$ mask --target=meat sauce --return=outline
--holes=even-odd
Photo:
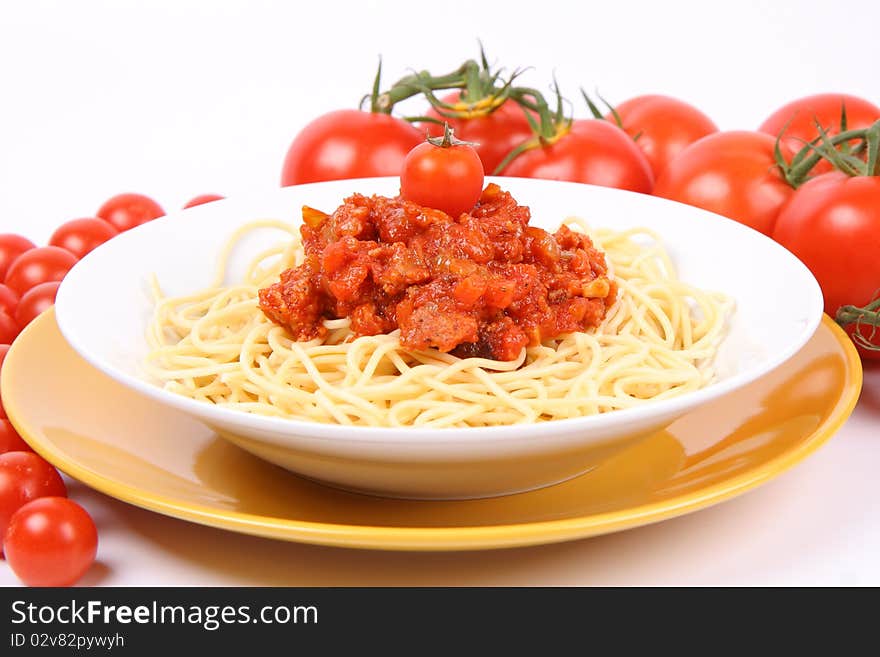
[[[463,357],[477,356],[499,360],[516,360],[522,348],[562,334],[597,327],[616,297],[615,283],[609,279],[604,254],[594,247],[588,236],[563,226],[553,234],[529,225],[530,208],[518,205],[511,195],[493,183],[486,187],[473,211],[456,217],[397,198],[354,194],[330,215],[305,207],[301,229],[305,253],[303,264],[283,272],[279,281],[259,291],[260,307],[269,319],[287,328],[297,341],[324,337],[327,331],[322,322],[326,318],[351,318],[351,330],[358,336],[387,333],[399,328],[401,345],[414,350],[436,349]]]

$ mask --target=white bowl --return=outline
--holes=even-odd
[[[119,235],[84,258],[66,277],[57,294],[56,315],[62,334],[85,359],[123,385],[195,417],[246,450],[304,476],[344,488],[390,496],[432,499],[470,498],[506,494],[553,484],[586,472],[617,451],[667,425],[685,413],[765,375],[797,352],[814,333],[822,314],[823,298],[814,277],[793,255],[768,238],[736,222],[696,208],[645,195],[581,184],[510,178],[495,179],[521,203],[531,207],[533,224],[554,230],[567,215],[584,216],[592,225],[616,228],[647,226],[661,234],[685,282],[733,296],[737,306],[717,359],[719,378],[706,388],[674,398],[594,416],[528,425],[458,429],[394,429],[347,427],[260,416],[195,401],[164,390],[147,378],[142,366],[148,349],[144,334],[152,312],[148,281],[155,272],[166,294],[179,295],[207,286],[213,277],[221,245],[235,228],[253,219],[271,217],[298,222],[302,204],[331,211],[353,192],[393,195],[399,191],[396,177],[308,184],[210,203],[166,216]],[[275,230],[257,234],[236,252],[229,282],[240,278],[249,256],[284,237]]]

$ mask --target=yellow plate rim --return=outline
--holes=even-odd
[[[823,315],[822,324],[831,331],[844,352],[847,366],[846,380],[834,408],[826,421],[794,448],[745,472],[699,490],[661,501],[608,512],[555,520],[497,525],[458,527],[397,527],[328,523],[273,518],[189,503],[182,504],[174,499],[117,481],[68,458],[64,453],[40,441],[40,432],[22,420],[16,404],[4,404],[9,419],[21,435],[38,454],[73,478],[104,494],[139,507],[183,520],[252,535],[319,545],[353,548],[414,551],[446,551],[506,548],[553,543],[590,537],[645,525],[672,518],[716,504],[753,489],[796,465],[829,440],[840,428],[852,412],[860,395],[863,375],[860,357],[847,334],[827,315]],[[49,309],[24,330],[35,330],[37,323],[54,322],[54,309]],[[12,376],[4,367],[0,385]],[[9,352],[17,348],[14,342]]]

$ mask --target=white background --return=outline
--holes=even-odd
[[[849,92],[880,104],[876,67],[880,44],[866,28],[880,23],[880,4],[866,0],[831,6],[826,2],[586,2],[361,2],[21,1],[0,0],[0,232],[19,232],[40,243],[63,221],[93,214],[105,199],[125,190],[150,194],[169,212],[201,192],[228,195],[277,186],[286,147],[304,123],[328,110],[354,106],[369,89],[381,54],[386,85],[414,68],[446,72],[476,53],[481,38],[490,59],[509,68],[532,66],[523,80],[546,91],[554,73],[578,116],[587,114],[577,89],[597,90],[614,103],[642,93],[663,93],[686,99],[711,116],[722,129],[753,129],[780,104],[812,92]],[[857,413],[841,433],[805,463],[752,494],[695,515],[619,535],[561,545],[482,555],[415,555],[334,550],[255,539],[198,527],[138,510],[74,485],[72,492],[99,520],[102,541],[98,564],[84,582],[88,584],[678,584],[880,584],[880,515],[876,511],[880,482],[880,370],[871,369]],[[6,567],[0,565],[0,584],[16,582]]]

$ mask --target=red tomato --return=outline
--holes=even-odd
[[[40,284],[35,286],[29,290],[22,296],[15,313],[15,319],[19,327],[23,329],[26,326],[35,318],[54,304],[57,292],[61,282],[54,281]]]
[[[731,131],[711,134],[690,145],[671,161],[658,179],[654,189],[654,195],[697,206],[736,220],[769,235],[781,208],[794,191],[785,181],[775,164],[774,153],[775,139],[766,134],[746,131]],[[783,154],[787,159],[791,155],[783,145]]]
[[[219,195],[213,194],[203,194],[195,197],[186,203],[183,207],[184,209],[211,202],[224,199],[224,197]]]
[[[384,114],[345,109],[328,113],[314,120],[301,130],[290,146],[284,162],[281,178],[281,186],[329,180],[394,175],[398,175],[408,152],[424,140],[422,134],[403,120]]]
[[[471,210],[479,199],[483,188],[484,172],[479,155],[471,145],[453,140],[451,144],[438,145],[432,141],[426,141],[412,149],[405,159],[401,176],[401,195],[406,199],[423,206],[441,210],[454,217]]]
[[[22,295],[31,288],[41,283],[52,281],[60,281],[79,259],[68,250],[53,246],[47,246],[32,249],[18,257],[9,268],[6,278],[6,285],[16,293]]]
[[[96,213],[98,217],[109,223],[120,233],[164,215],[165,213],[161,206],[152,199],[144,195],[133,193],[124,193],[112,197],[103,204]]]
[[[662,95],[643,95],[627,100],[614,108],[621,121],[623,130],[633,137],[637,137],[636,143],[644,153],[650,164],[656,179],[673,158],[690,144],[707,135],[718,132],[718,128],[712,120],[695,107],[678,99]],[[614,121],[614,116],[610,114],[604,118],[609,121]]]
[[[10,452],[18,451],[29,452],[33,451],[31,447],[23,440],[14,427],[8,419],[0,419],[0,455]]]
[[[69,586],[75,584],[89,569],[96,557],[98,538],[95,524],[87,512],[78,504],[64,497],[44,497],[33,501],[20,508],[11,519],[5,540],[5,550],[8,563],[19,579],[28,586]]]
[[[106,221],[98,218],[82,218],[73,220],[61,225],[50,237],[49,245],[63,248],[74,254],[77,258],[81,258],[98,246],[118,234],[117,230]]]
[[[473,143],[482,163],[484,171],[491,174],[512,150],[532,137],[532,130],[523,110],[517,103],[508,100],[491,113],[471,118],[462,118],[446,117],[433,107],[427,111],[426,115],[448,123],[459,139]],[[426,123],[424,127],[430,136],[440,136],[444,133],[442,124]],[[460,101],[460,92],[454,92],[440,99],[445,103],[453,105]],[[462,108],[466,109],[466,102]]]
[[[0,455],[0,547],[11,516],[22,506],[37,498],[47,496],[67,496],[66,486],[55,468],[41,457],[33,452],[8,452]]]
[[[848,304],[863,307],[873,300],[880,289],[880,221],[880,177],[851,177],[836,171],[818,176],[801,186],[791,200],[780,213],[772,237],[801,259],[813,273],[822,288],[825,301],[825,311],[834,318],[839,307]],[[867,337],[871,327],[862,327],[861,334]],[[880,352],[862,352],[878,358]],[[874,341],[880,346],[880,339]]]
[[[761,125],[758,130],[776,137],[782,135],[783,142],[794,152],[801,150],[805,143],[815,139],[821,135],[816,126],[817,119],[830,136],[840,133],[841,108],[845,104],[848,129],[867,128],[880,118],[880,108],[864,99],[846,94],[824,93],[801,98],[788,103],[771,114]],[[830,162],[822,159],[813,170],[814,175],[832,170]]]
[[[503,171],[503,175],[569,181],[612,187],[650,194],[653,184],[653,175],[648,161],[629,135],[615,125],[603,120],[586,119],[575,121],[570,131],[553,144],[528,150],[515,158]]]
[[[13,316],[10,315],[5,311],[0,310],[0,343],[7,344],[11,344],[20,333],[20,329]]]
[[[35,244],[29,240],[17,234],[0,234],[0,281],[4,280],[8,269],[12,262],[20,255],[26,251],[35,248]]]
[[[19,297],[7,286],[3,284],[0,284],[0,311],[3,311],[10,315],[14,315],[15,309],[17,306]]]

